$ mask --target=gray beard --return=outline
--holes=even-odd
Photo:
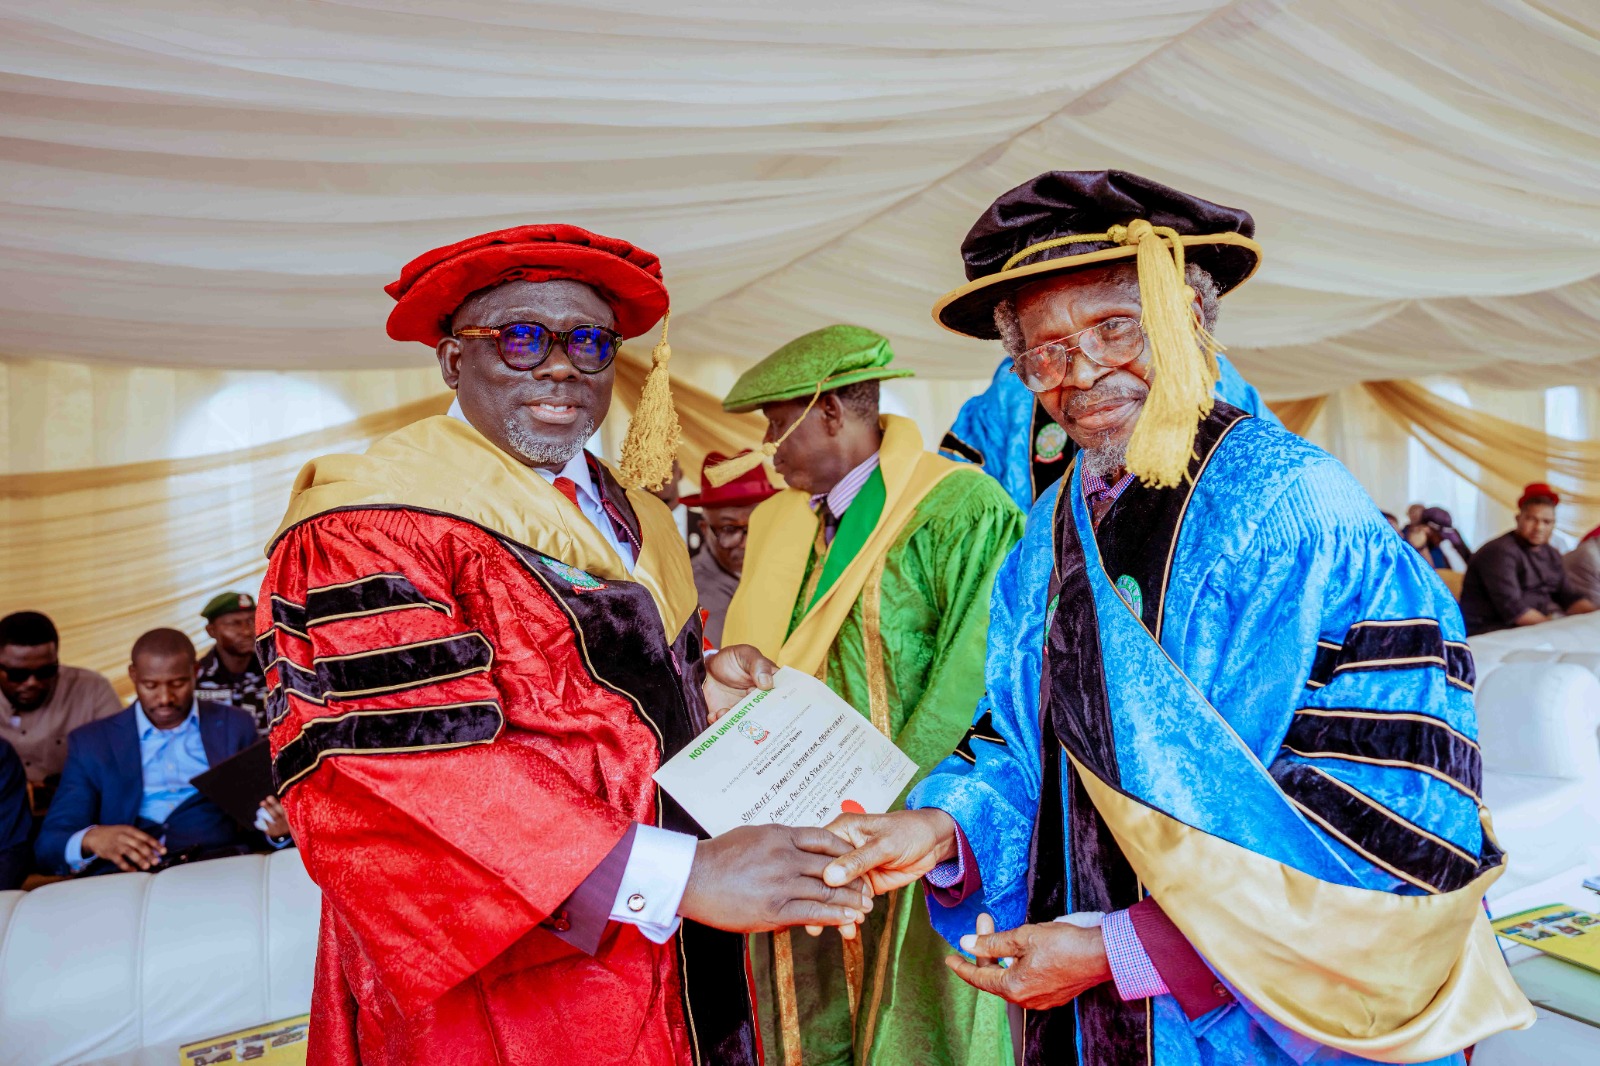
[[[563,443],[538,437],[532,433],[520,422],[514,419],[508,419],[505,425],[507,442],[517,454],[530,464],[545,467],[563,467],[579,453],[596,429],[592,416],[586,416],[586,424],[579,435]]]
[[[1102,441],[1095,448],[1082,450],[1081,456],[1084,472],[1105,479],[1122,471],[1125,467],[1126,462],[1127,442]]]

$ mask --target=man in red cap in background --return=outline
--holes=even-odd
[[[680,499],[684,506],[701,509],[702,515],[703,549],[693,557],[692,567],[702,609],[706,612],[705,637],[713,647],[720,646],[724,620],[742,574],[750,516],[757,505],[777,492],[762,467],[747,471],[722,486],[713,485],[704,472],[730,458],[713,451],[706,456],[702,467],[701,492]]]
[[[1546,483],[1527,484],[1519,500],[1514,529],[1488,542],[1468,561],[1459,602],[1469,636],[1509,628],[1538,624],[1563,615],[1581,614],[1596,611],[1596,604],[1568,579],[1561,552],[1550,543],[1560,495]]]
[[[664,505],[639,486],[659,484],[670,469],[677,432],[665,375],[667,294],[656,257],[625,242],[564,225],[533,225],[487,234],[419,256],[387,290],[398,302],[387,323],[390,337],[433,345],[455,406],[382,438],[363,455],[328,455],[305,466],[274,540],[258,615],[258,652],[266,668],[274,774],[309,873],[324,893],[309,1059],[313,1064],[564,1063],[580,1048],[591,1062],[752,1064],[758,1061],[741,933],[802,924],[852,926],[871,908],[859,885],[828,889],[819,874],[844,845],[827,831],[749,826],[710,840],[653,783],[651,774],[723,709],[757,685],[770,688],[773,665],[747,646],[705,656],[688,553]],[[618,346],[663,321],[663,334],[616,473],[583,449],[609,408]]]

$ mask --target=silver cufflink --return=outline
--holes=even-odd
[[[626,902],[626,906],[631,912],[638,913],[642,911],[646,905],[646,900],[643,895],[635,893],[628,898]]]

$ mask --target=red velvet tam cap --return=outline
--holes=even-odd
[[[1548,500],[1552,506],[1560,506],[1560,497],[1558,492],[1546,483],[1532,483],[1525,486],[1522,494],[1518,501],[1519,510],[1533,500]]]
[[[513,279],[537,282],[561,279],[579,281],[595,288],[616,315],[616,329],[626,337],[636,337],[650,330],[668,310],[669,299],[657,257],[625,241],[564,224],[541,224],[516,227],[484,234],[422,254],[403,267],[400,278],[384,288],[397,302],[386,323],[391,339],[435,345],[450,333],[450,318],[472,293]]]

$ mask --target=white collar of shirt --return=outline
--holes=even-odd
[[[198,723],[198,704],[197,699],[192,701],[189,713],[184,722],[169,730],[161,730],[148,719],[142,707],[142,703],[136,701],[134,706],[138,736],[141,742],[147,740],[156,733],[173,733],[197,727]]]
[[[535,472],[550,484],[562,476],[571,480],[577,488],[579,510],[585,515],[622,559],[630,573],[634,569],[636,562],[631,544],[618,539],[612,522],[606,511],[593,479],[587,459],[587,451],[581,448],[558,473],[542,467],[534,467]],[[456,398],[446,414],[470,424]]]
[[[812,495],[810,503],[814,511],[825,499],[832,514],[837,518],[841,518],[880,464],[880,453],[876,452],[849,472],[828,493]]]

